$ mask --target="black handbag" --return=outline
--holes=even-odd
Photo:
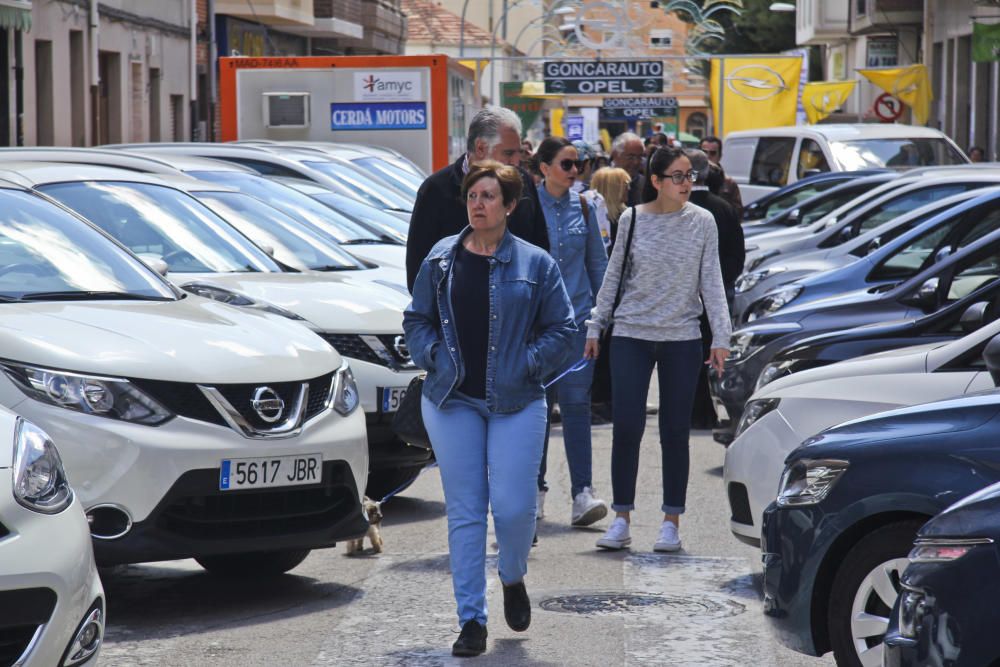
[[[422,417],[421,398],[424,381],[424,376],[420,375],[411,380],[397,410],[393,416],[391,426],[394,433],[405,442],[413,446],[425,449],[431,449],[431,443]]]
[[[614,325],[613,320],[614,314],[621,302],[623,295],[625,277],[631,249],[636,216],[636,209],[634,205],[631,209],[632,214],[630,227],[626,236],[624,257],[618,286],[611,314],[611,322],[602,332],[599,345],[599,354],[595,363],[594,376],[591,393],[593,401],[599,403],[609,403],[611,398],[610,345]]]

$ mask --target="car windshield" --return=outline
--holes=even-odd
[[[3,212],[0,216],[0,301],[88,299],[132,299],[175,300],[176,296],[166,283],[150,269],[123,250],[98,231],[71,214],[36,195],[16,190],[0,190],[0,202]]]
[[[209,209],[192,197],[176,189],[156,184],[118,181],[78,181],[43,186],[38,189],[84,216],[137,254],[157,255],[165,261],[171,273],[186,273],[280,272],[281,268],[268,256]]]
[[[240,192],[211,192],[195,192],[196,197],[250,239],[261,246],[269,246],[275,259],[286,265],[299,270],[354,270],[365,268],[358,260],[306,226],[253,196]]]
[[[364,157],[351,160],[353,164],[358,165],[373,175],[388,181],[395,187],[403,190],[415,198],[422,181],[418,176],[378,157]]]
[[[968,162],[947,140],[931,138],[896,138],[894,139],[873,139],[850,141],[835,141],[830,143],[831,152],[844,171],[852,171],[869,168],[909,168],[921,166],[964,164]]]
[[[394,210],[411,211],[413,207],[413,199],[405,197],[402,193],[380,186],[385,179],[380,177],[373,181],[370,176],[366,177],[365,173],[348,165],[330,161],[303,161],[303,164],[329,176],[380,208]]]
[[[338,244],[382,243],[381,237],[365,226],[329,208],[321,203],[291,187],[257,175],[234,172],[191,171],[188,175],[201,180],[227,185],[262,200],[270,206],[308,226],[315,232],[328,237]]]
[[[365,225],[385,238],[392,239],[405,244],[407,239],[409,226],[407,222],[395,216],[342,195],[329,192],[312,194],[312,197],[332,209],[350,217]]]

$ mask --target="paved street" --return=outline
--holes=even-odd
[[[104,573],[111,622],[101,664],[106,666],[391,665],[423,667],[459,664],[449,653],[457,632],[448,566],[444,509],[437,470],[430,470],[401,497],[386,505],[383,529],[387,552],[375,557],[347,558],[343,548],[316,552],[290,575],[271,581],[218,579],[203,573],[193,561],[127,567]],[[644,444],[637,513],[633,517],[633,550],[619,553],[599,552],[593,546],[603,527],[586,530],[569,528],[568,474],[558,428],[550,455],[551,485],[539,546],[533,549],[527,584],[534,605],[532,626],[526,634],[513,633],[503,623],[501,594],[491,559],[489,652],[471,662],[478,665],[779,665],[784,667],[834,664],[831,658],[811,659],[780,648],[770,636],[761,614],[755,567],[758,552],[737,542],[729,533],[721,479],[724,450],[705,432],[694,433],[688,511],[681,525],[685,549],[679,556],[654,554],[651,549],[659,524],[659,461],[655,417],[650,417]],[[610,426],[595,427],[595,481],[604,498],[610,498]]]

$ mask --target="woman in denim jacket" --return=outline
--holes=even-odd
[[[536,506],[535,483],[541,458],[546,424],[546,405],[543,379],[555,375],[569,359],[572,340],[576,332],[572,308],[555,261],[547,253],[511,235],[506,228],[506,219],[518,200],[522,184],[515,168],[490,161],[472,165],[461,187],[471,224],[461,234],[440,240],[423,261],[414,285],[412,302],[404,314],[404,330],[413,362],[428,371],[423,390],[422,413],[440,469],[448,519],[450,561],[461,633],[452,650],[455,656],[477,655],[485,651],[487,634],[485,560],[488,507],[492,507],[499,553],[498,568],[504,594],[505,619],[514,631],[525,631],[530,623],[530,604],[523,580],[534,531]]]

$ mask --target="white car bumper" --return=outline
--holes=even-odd
[[[726,451],[724,467],[724,486],[730,506],[731,515],[730,524],[732,532],[743,541],[759,544],[763,510],[775,499],[786,456],[804,439],[796,433],[781,415],[781,406],[761,418],[730,444]]]
[[[101,626],[103,632],[105,606],[103,589],[97,573],[87,524],[79,499],[60,514],[44,515],[24,508],[14,501],[10,469],[0,470],[0,522],[7,532],[0,540],[0,631],[12,632],[28,637],[28,644],[17,665],[28,667],[55,667],[63,664],[64,655],[84,621],[96,607],[102,611]],[[97,664],[96,656],[86,664]]]

